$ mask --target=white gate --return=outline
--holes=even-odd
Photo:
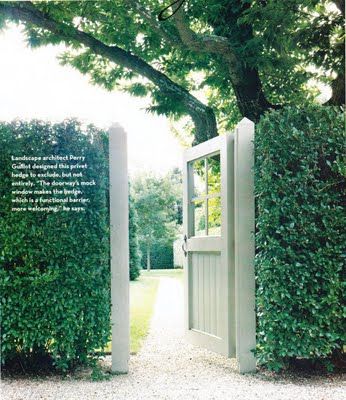
[[[238,125],[233,134],[217,137],[187,150],[184,155],[184,240],[183,247],[186,255],[185,264],[186,334],[189,341],[193,343],[229,357],[237,357],[240,372],[247,372],[255,370],[256,363],[253,353],[256,344],[255,323],[254,237],[253,152],[254,123],[244,118]]]

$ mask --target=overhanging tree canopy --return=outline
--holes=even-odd
[[[184,115],[189,115],[194,123],[195,143],[201,142],[217,135],[217,125],[228,128],[236,122],[240,115],[257,121],[266,110],[288,104],[302,104],[308,98],[314,99],[314,93],[307,92],[306,85],[309,78],[331,83],[333,94],[329,104],[344,104],[344,63],[343,42],[344,1],[289,0],[285,2],[274,0],[261,1],[239,0],[188,0],[171,18],[160,22],[156,16],[168,4],[158,0],[108,0],[94,1],[0,2],[1,21],[10,20],[23,22],[31,46],[64,42],[73,49],[62,57],[64,63],[71,64],[83,73],[89,73],[93,81],[110,89],[119,86],[137,96],[151,94],[152,102],[151,111],[179,118]],[[203,88],[207,104],[203,103],[195,92]]]

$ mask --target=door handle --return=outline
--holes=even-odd
[[[187,255],[187,237],[188,236],[184,235],[184,240],[182,244],[182,249],[184,253],[185,258]]]

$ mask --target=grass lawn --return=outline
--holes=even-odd
[[[130,350],[131,354],[136,354],[140,349],[142,343],[148,332],[150,321],[153,313],[159,281],[159,277],[148,277],[143,274],[142,273],[138,280],[130,283]]]
[[[151,271],[143,270],[141,272],[141,276],[146,277],[170,277],[174,278],[183,279],[183,269],[152,269]]]
[[[130,350],[131,354],[136,354],[140,349],[143,341],[147,335],[154,308],[159,281],[161,277],[169,277],[176,278],[182,281],[183,277],[183,271],[180,269],[160,269],[162,270],[141,271],[140,277],[135,281],[130,282]],[[111,343],[109,343],[105,351],[110,353],[111,349]]]

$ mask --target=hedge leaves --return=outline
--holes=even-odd
[[[68,121],[54,125],[36,120],[30,123],[22,122],[4,123],[0,125],[0,238],[1,248],[0,259],[1,267],[0,276],[2,299],[1,309],[2,317],[2,362],[6,362],[16,355],[49,354],[58,369],[65,370],[86,361],[95,349],[104,347],[109,340],[110,328],[110,290],[108,186],[107,149],[106,139],[103,133],[91,127],[83,130],[76,121]],[[11,212],[11,156],[34,155],[57,155],[76,154],[85,156],[89,167],[84,173],[86,180],[96,179],[97,185],[85,188],[86,195],[91,200],[84,213],[62,212],[53,213]]]
[[[343,155],[345,150],[344,117],[342,109],[314,106],[307,109],[288,108],[270,113],[263,117],[256,129],[256,165],[255,172],[257,212],[256,225],[256,266],[257,292],[258,360],[276,370],[282,368],[290,358],[302,358],[315,359],[327,357],[336,349],[340,349],[345,342],[345,309],[343,299],[345,291],[345,262],[346,224],[344,206],[345,192],[345,160]]]

